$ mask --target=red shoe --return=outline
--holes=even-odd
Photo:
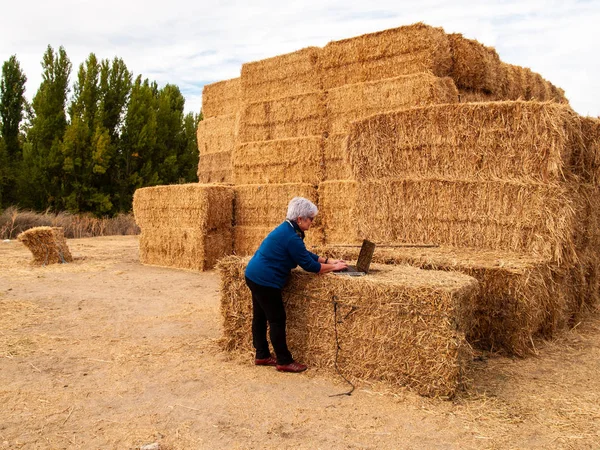
[[[292,363],[285,365],[281,365],[277,364],[275,368],[279,371],[286,372],[291,372],[295,373],[302,372],[306,370],[307,370],[307,366],[296,362],[292,362]]]
[[[260,366],[276,366],[277,363],[275,358],[271,356],[270,357],[262,359],[255,359],[255,365]]]

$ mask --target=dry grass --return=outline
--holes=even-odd
[[[38,213],[28,210],[22,210],[16,207],[8,207],[0,215],[0,239],[15,239],[17,235],[31,228],[43,226],[63,228],[65,238],[78,238],[114,235],[129,235],[140,234],[132,214],[120,214],[112,218],[97,218],[90,215],[75,215],[67,212],[53,213],[47,211],[43,213]]]

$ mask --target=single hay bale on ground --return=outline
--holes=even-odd
[[[254,142],[239,144],[234,151],[232,159],[233,173],[233,183],[238,184],[257,184],[298,183],[302,182],[316,185],[322,180],[322,155],[323,137],[316,137],[281,139],[275,140]]]
[[[428,73],[419,73],[382,80],[346,85],[327,91],[327,112],[329,124],[328,129],[329,134],[347,133],[350,129],[350,123],[356,120],[363,119],[371,115],[395,110],[442,103],[458,103],[458,92],[451,78],[440,78]]]
[[[234,218],[236,226],[244,226],[273,227],[284,221],[286,217],[288,205],[291,199],[295,197],[305,197],[317,205],[317,190],[314,186],[304,183],[288,183],[284,184],[238,185],[234,186],[235,198]],[[319,227],[320,219],[319,214],[313,225]]]
[[[376,115],[353,123],[347,145],[347,153],[355,178],[361,180],[376,180],[390,177],[433,176],[469,179],[507,179],[551,182],[566,179],[574,165],[573,159],[582,147],[581,125],[578,117],[569,107],[553,103],[525,102],[504,102],[434,105]]]
[[[236,114],[235,114],[204,119],[198,123],[197,135],[198,147],[200,156],[204,156],[213,153],[232,152],[234,149],[238,132],[238,124],[239,116]]]
[[[302,94],[252,103],[247,103],[242,107],[239,132],[239,141],[243,143],[257,141],[314,136],[321,136],[326,128],[325,116],[326,114],[324,96],[321,91]]]
[[[517,253],[466,248],[438,247],[428,247],[407,243],[394,246],[377,246],[373,256],[373,262],[388,264],[407,264],[424,269],[457,271],[476,278],[481,285],[477,296],[469,297],[469,303],[462,305],[463,316],[460,321],[468,342],[479,349],[521,356],[528,355],[535,351],[533,337],[551,337],[556,331],[564,328],[575,311],[570,309],[568,288],[560,282],[566,271],[558,268],[548,260]],[[327,257],[356,260],[360,249],[359,245],[349,246],[330,245],[315,251]]]
[[[199,184],[180,185],[158,186],[139,189],[134,193],[133,209],[136,220],[141,229],[140,248],[140,261],[145,264],[201,270],[209,270],[219,258],[232,253],[232,238],[233,190],[227,186]]]
[[[264,227],[266,226],[234,226],[234,253],[239,256],[248,256],[254,254],[264,239],[276,226]],[[310,229],[306,234],[305,243],[307,250],[312,251],[318,247],[322,247],[324,243],[323,231],[322,227],[316,226]]]
[[[409,178],[375,182],[327,181],[320,184],[319,200],[326,216],[324,226],[327,244],[360,242],[364,238],[378,243],[413,242],[438,244],[461,248],[476,248],[524,253],[562,263],[576,262],[574,235],[575,217],[572,191],[563,185],[542,183],[524,183],[516,181],[478,181],[436,178]],[[344,235],[332,232],[334,226],[344,230]],[[338,211],[330,224],[329,213]]]
[[[42,226],[28,229],[17,236],[17,239],[25,245],[33,253],[33,264],[38,265],[42,265],[73,262],[73,258],[67,245],[62,227],[54,227]]]
[[[470,349],[457,326],[463,304],[469,303],[471,297],[477,294],[478,282],[471,277],[456,273],[436,271],[425,271],[411,267],[373,265],[372,274],[361,278],[335,276],[331,274],[319,276],[298,270],[294,271],[284,291],[287,319],[288,343],[294,358],[335,375],[336,366],[342,374],[355,382],[382,381],[397,389],[406,386],[422,395],[450,398],[455,394],[470,359]],[[218,266],[221,277],[221,309],[224,333],[222,345],[225,350],[250,355],[252,351],[251,336],[251,295],[244,283],[244,270],[248,260],[230,256],[221,261]]]
[[[239,110],[241,98],[241,78],[237,78],[221,81],[204,86],[202,94],[202,112],[205,118],[236,114]]]
[[[317,47],[308,47],[292,53],[277,56],[259,61],[243,64],[241,72],[242,102],[249,103],[284,97],[296,96],[311,92],[322,90],[320,77],[318,75],[317,60],[321,49]]]
[[[325,46],[319,58],[323,80],[323,89],[330,89],[348,84],[379,80],[421,72],[430,72],[439,77],[448,76],[453,65],[448,37],[441,28],[434,28],[421,23],[411,25],[343,40],[331,42]]]
[[[199,183],[207,184],[212,183],[231,183],[233,178],[232,173],[232,161],[231,163],[232,152],[226,150],[225,152],[211,153],[199,156],[198,174]]]

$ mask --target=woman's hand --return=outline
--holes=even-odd
[[[333,265],[340,263],[347,263],[344,260],[330,259],[328,261],[329,264],[335,264]],[[346,265],[347,267],[347,264]]]
[[[349,266],[348,265],[345,261],[341,260],[334,260],[330,262],[334,266],[333,271],[337,271],[345,269]]]

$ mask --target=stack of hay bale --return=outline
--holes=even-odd
[[[236,254],[243,255],[252,254],[271,230],[284,220],[289,200],[296,196],[306,197],[317,203],[317,187],[321,177],[322,166],[321,159],[323,134],[325,130],[325,107],[317,68],[318,48],[307,48],[297,52],[243,65],[241,78],[242,84],[240,123],[238,141],[233,156],[233,175],[235,195],[235,222],[234,245]],[[308,246],[322,243],[318,220],[307,242]]]
[[[199,124],[197,132],[199,155],[198,177],[200,183],[228,183],[232,182],[231,165],[231,157],[235,146],[239,116],[240,98],[240,77],[207,85],[203,90],[203,102],[202,111],[204,118]]]
[[[205,118],[198,128],[200,182],[232,182],[234,194],[234,250],[239,256],[252,254],[269,231],[283,220],[289,200],[298,195],[313,199],[320,211],[308,245],[325,244],[317,252],[354,259],[363,237],[379,244],[374,256],[376,263],[417,265],[410,282],[402,270],[387,277],[337,281],[333,276],[314,278],[295,273],[290,286],[312,291],[313,317],[288,294],[289,320],[299,329],[290,335],[290,348],[314,365],[332,368],[331,353],[317,351],[322,344],[336,350],[328,334],[333,305],[357,306],[362,295],[373,298],[378,306],[343,330],[349,343],[357,336],[372,335],[370,343],[350,344],[355,351],[365,351],[380,337],[373,316],[383,320],[387,296],[403,295],[409,324],[422,320],[424,304],[411,288],[416,281],[440,311],[454,316],[442,326],[431,324],[431,330],[413,330],[404,319],[397,318],[399,346],[391,351],[400,359],[410,344],[428,349],[439,329],[451,349],[463,348],[464,336],[475,346],[524,356],[532,350],[535,335],[548,335],[569,322],[584,306],[597,303],[600,281],[598,274],[599,235],[600,125],[597,120],[578,117],[569,107],[562,91],[528,69],[503,63],[493,49],[438,28],[417,24],[336,42],[244,65],[239,79],[226,81],[240,87],[229,89],[219,83],[205,87],[203,99]],[[244,260],[234,258],[221,263],[223,290],[222,303],[226,348],[249,353],[249,295],[243,281]],[[358,379],[378,379],[408,384],[422,393],[450,396],[457,384],[454,376],[426,377],[440,366],[417,349],[411,365],[395,372],[385,365],[382,373],[370,367],[352,367],[351,355],[340,353],[341,368]],[[454,306],[436,300],[444,274],[432,269],[464,272],[465,277],[451,296]],[[446,367],[463,368],[459,350],[444,353]],[[312,350],[324,358],[322,363],[309,358]],[[480,289],[461,289],[478,283]],[[346,304],[341,296],[354,299]]]

